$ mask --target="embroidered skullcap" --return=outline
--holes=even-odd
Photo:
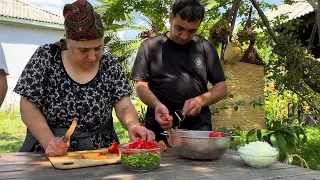
[[[64,7],[63,11],[63,15],[65,19],[64,24],[66,32],[66,37],[73,40],[82,41],[92,40],[102,38],[104,35],[104,29],[101,20],[100,15],[95,12],[91,4],[85,0],[77,0],[77,1],[71,4],[66,4]]]

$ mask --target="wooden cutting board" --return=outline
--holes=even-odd
[[[66,155],[57,157],[47,157],[50,161],[54,168],[59,169],[71,169],[87,167],[112,164],[117,164],[121,162],[120,160],[120,156],[115,153],[108,153],[108,149],[107,148],[103,148],[101,149],[91,150],[85,151],[81,151],[67,152]],[[103,152],[103,154],[99,156],[99,152]]]

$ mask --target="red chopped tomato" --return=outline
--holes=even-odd
[[[119,150],[118,149],[119,143],[118,142],[114,142],[108,149],[108,152],[111,153],[115,153],[119,154]]]
[[[130,144],[129,145],[128,147],[132,149],[148,149],[157,148],[157,144],[154,142],[149,142],[141,139],[137,141]]]

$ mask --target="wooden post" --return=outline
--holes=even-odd
[[[275,42],[277,43],[277,37],[275,33],[271,27],[269,22],[264,13],[259,4],[256,0],[250,0],[255,8],[258,12],[259,16],[261,17],[263,22],[267,28],[269,33],[271,37],[274,41]]]
[[[293,109],[294,111],[293,103],[288,103],[288,117],[293,117],[294,116],[294,112]]]
[[[318,26],[316,22],[315,23],[312,30],[311,36],[309,40],[308,49],[312,50],[311,49],[313,48],[311,48],[313,44],[316,32],[317,32],[317,28]]]
[[[227,23],[231,25],[231,33],[229,37],[228,38],[228,42],[224,43],[222,43],[221,50],[221,56],[220,58],[223,62],[224,58],[225,51],[229,41],[231,42],[232,40],[232,35],[235,24],[237,13],[240,6],[240,4],[241,0],[233,0],[232,6],[228,14],[226,14],[227,16]]]
[[[290,119],[290,117],[294,117],[294,107],[293,103],[288,103],[288,115],[289,119],[288,126],[291,127],[292,127],[293,123],[294,123],[294,119]]]
[[[232,13],[231,28],[231,32],[234,32],[233,31],[234,29],[237,16],[241,1],[242,0],[234,0],[233,3],[234,3],[232,8],[232,12],[231,15]],[[233,34],[231,33],[230,38],[229,36],[229,41],[232,41],[232,36]]]
[[[316,15],[316,19],[315,23],[318,25],[316,26],[320,27],[320,12],[319,14],[320,11],[319,0],[318,0],[317,7]],[[320,28],[319,27],[318,29],[319,42],[320,44]]]
[[[227,45],[228,44],[223,42],[221,46],[221,49],[220,60],[223,61],[225,60],[224,57],[225,50]]]

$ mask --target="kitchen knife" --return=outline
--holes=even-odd
[[[65,135],[64,135],[62,139],[66,144],[68,142],[76,127],[77,123],[78,122],[74,119],[72,122],[72,123]]]

